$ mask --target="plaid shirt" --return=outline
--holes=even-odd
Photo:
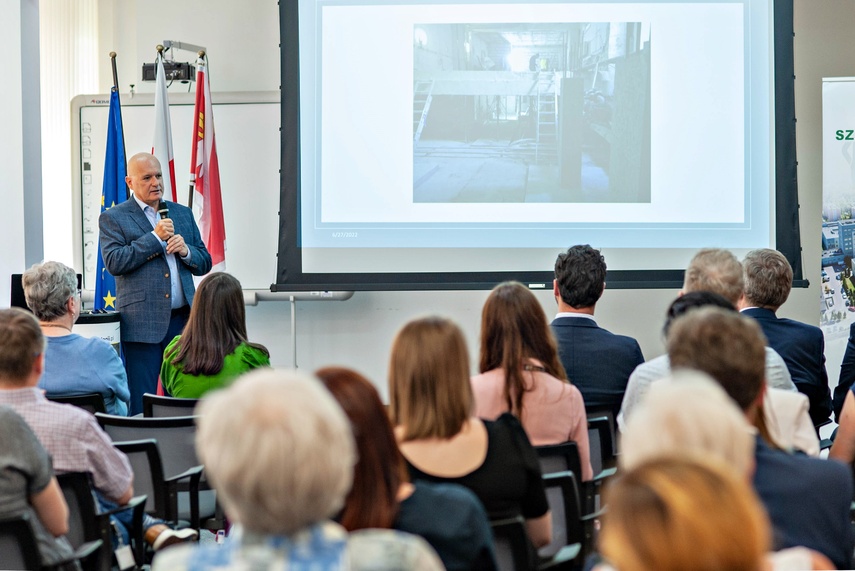
[[[0,390],[0,404],[8,405],[25,419],[53,460],[53,466],[56,473],[73,472],[90,472],[96,489],[109,500],[118,500],[132,484],[133,474],[127,457],[113,446],[112,442],[91,414],[73,405],[54,403],[47,400],[39,388],[28,388]]]

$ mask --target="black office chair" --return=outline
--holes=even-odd
[[[125,505],[102,513],[95,497],[90,474],[86,472],[71,472],[56,475],[69,509],[69,530],[65,537],[74,548],[78,548],[88,542],[102,540],[102,545],[97,556],[87,560],[84,571],[111,571],[113,560],[110,515],[129,509],[133,511],[133,534],[131,538],[131,545],[135,552],[142,553],[143,533],[142,522],[146,496],[137,496]],[[136,563],[143,564],[142,558],[138,558]]]
[[[134,441],[151,439],[155,441],[161,467],[160,471],[168,491],[160,490],[147,503],[146,511],[172,522],[186,521],[198,531],[204,522],[207,529],[223,529],[224,522],[216,502],[216,493],[206,485],[203,479],[203,469],[197,458],[195,448],[195,416],[154,418],[130,417],[96,414],[96,419],[115,443]],[[135,466],[135,488],[140,493],[152,494],[138,487],[139,477]]]
[[[103,397],[100,393],[89,393],[85,394],[69,396],[69,395],[46,394],[46,398],[54,402],[73,405],[83,409],[92,414],[99,413],[105,413],[106,409]]]
[[[143,396],[143,416],[149,418],[159,418],[183,416],[192,416],[199,399],[181,398],[154,395],[146,392]]]
[[[588,424],[589,447],[590,459],[594,476],[601,474],[605,470],[613,470],[616,465],[615,437],[610,419],[605,416],[588,416],[587,420]]]
[[[574,474],[581,474],[581,462],[577,442],[569,441],[561,444],[539,446],[535,448],[539,458],[543,475],[568,471]],[[599,509],[598,502],[602,484],[615,474],[614,468],[602,471],[589,481],[576,480],[577,489],[582,507],[582,515],[592,514]]]
[[[516,517],[491,521],[498,571],[532,571],[537,569],[537,563],[532,554],[532,547],[525,526],[524,519],[520,516]]]
[[[571,471],[548,474],[543,476],[545,490],[551,514],[552,526],[552,539],[550,543],[537,551],[542,560],[548,561],[582,563],[579,557],[582,551],[582,544],[584,540],[584,534],[582,529],[579,499],[575,477]]]
[[[542,561],[539,566],[540,571],[560,569],[578,570],[582,568],[587,557],[595,551],[596,535],[603,512],[600,511],[586,515],[582,514],[580,498],[578,494],[575,475],[569,471],[544,474],[543,479],[552,518],[552,529],[553,537],[551,543],[538,551]]]
[[[0,519],[0,569],[9,570],[41,571],[59,568],[73,562],[85,562],[88,558],[93,557],[102,546],[102,542],[99,540],[83,544],[69,557],[50,565],[43,564],[35,535],[31,523],[29,514],[25,513],[18,516]]]

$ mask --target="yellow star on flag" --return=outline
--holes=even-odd
[[[103,299],[105,304],[105,308],[107,308],[111,307],[115,310],[115,303],[116,297],[112,296],[110,291],[108,290],[107,294]]]

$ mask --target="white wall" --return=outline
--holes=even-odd
[[[245,2],[226,0],[184,0],[177,2],[170,0],[100,0],[100,46],[103,56],[100,85],[102,93],[107,93],[112,85],[112,76],[106,55],[111,51],[116,51],[119,84],[121,93],[128,92],[131,83],[139,93],[154,91],[154,82],[142,83],[141,76],[142,63],[154,63],[156,54],[156,46],[166,40],[185,42],[207,47],[212,92],[225,91],[267,91],[279,89],[279,15],[277,2],[273,0],[249,0]],[[177,51],[171,56],[177,61],[196,62],[196,53],[188,51]],[[187,92],[188,85],[175,82],[170,90]]]
[[[39,260],[42,254],[43,241],[41,203],[39,89],[38,0],[7,0],[2,3],[2,15],[0,22],[0,75],[3,79],[3,86],[0,90],[0,122],[3,126],[3,135],[0,139],[0,201],[2,205],[4,246],[0,251],[0,304],[7,304],[10,296],[9,274],[21,273],[26,266]]]
[[[267,90],[279,88],[278,11],[275,0],[253,0],[243,3],[226,0],[146,0],[100,0],[100,51],[105,55],[100,77],[101,92],[107,92],[111,83],[106,53],[112,50],[119,54],[119,76],[122,93],[134,82],[137,92],[153,91],[153,85],[139,82],[141,63],[154,61],[154,46],[166,39],[205,45],[210,53],[212,91]],[[411,317],[433,312],[454,317],[467,333],[474,364],[480,310],[487,292],[358,292],[347,302],[298,302],[297,364],[308,370],[331,363],[355,367],[383,387],[389,349],[395,331]],[[818,323],[821,180],[820,125],[820,77],[830,75],[855,75],[851,35],[845,27],[855,20],[855,4],[849,0],[796,0],[796,88],[802,241],[806,276],[813,283],[809,289],[795,290],[780,314],[812,323]],[[607,291],[598,308],[597,319],[606,328],[638,338],[647,359],[663,353],[660,330],[665,310],[676,294],[676,290]],[[286,366],[292,363],[289,304],[264,302],[248,309],[249,337],[270,347],[274,365]],[[546,291],[538,296],[550,316],[554,311],[554,302]],[[178,52],[175,58],[193,62],[192,53]],[[830,357],[829,372],[836,383],[836,365]],[[187,90],[187,86],[175,85],[172,90]],[[0,97],[9,97],[4,89]]]

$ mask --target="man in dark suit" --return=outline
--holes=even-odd
[[[816,550],[828,557],[840,569],[851,569],[853,547],[853,537],[849,514],[853,491],[852,477],[848,467],[835,460],[823,460],[781,450],[758,434],[755,445],[755,469],[753,485],[767,512],[773,527],[773,550],[801,546]],[[718,382],[742,410],[749,422],[756,427],[764,397],[765,345],[762,333],[756,321],[724,309],[710,307],[694,310],[676,319],[670,327],[668,338],[668,353],[673,370],[687,368],[705,372]]]
[[[587,245],[576,245],[558,256],[555,265],[554,293],[558,306],[558,313],[551,325],[558,344],[559,355],[569,379],[582,393],[587,410],[608,408],[617,417],[630,374],[644,359],[639,345],[634,338],[614,334],[598,326],[594,319],[595,307],[605,288],[606,264],[599,251]]]
[[[140,153],[129,159],[126,181],[133,194],[129,199],[103,212],[99,220],[101,249],[106,269],[116,278],[117,292],[116,306],[120,313],[122,348],[125,356],[128,381],[131,394],[130,415],[142,412],[142,394],[155,392],[164,348],[184,328],[195,291],[192,275],[205,275],[211,268],[211,258],[202,241],[191,210],[179,204],[166,202],[168,217],[159,217],[158,208],[163,196],[162,170],[159,162],[152,154]]]
[[[810,402],[809,414],[815,426],[823,423],[829,419],[832,408],[831,396],[825,367],[824,340],[822,332],[818,327],[792,320],[776,317],[776,311],[786,302],[792,286],[793,272],[788,260],[779,251],[768,249],[750,251],[743,260],[744,280],[744,295],[738,306],[742,313],[756,319],[768,340],[768,345],[782,357],[798,390],[807,396]]]

